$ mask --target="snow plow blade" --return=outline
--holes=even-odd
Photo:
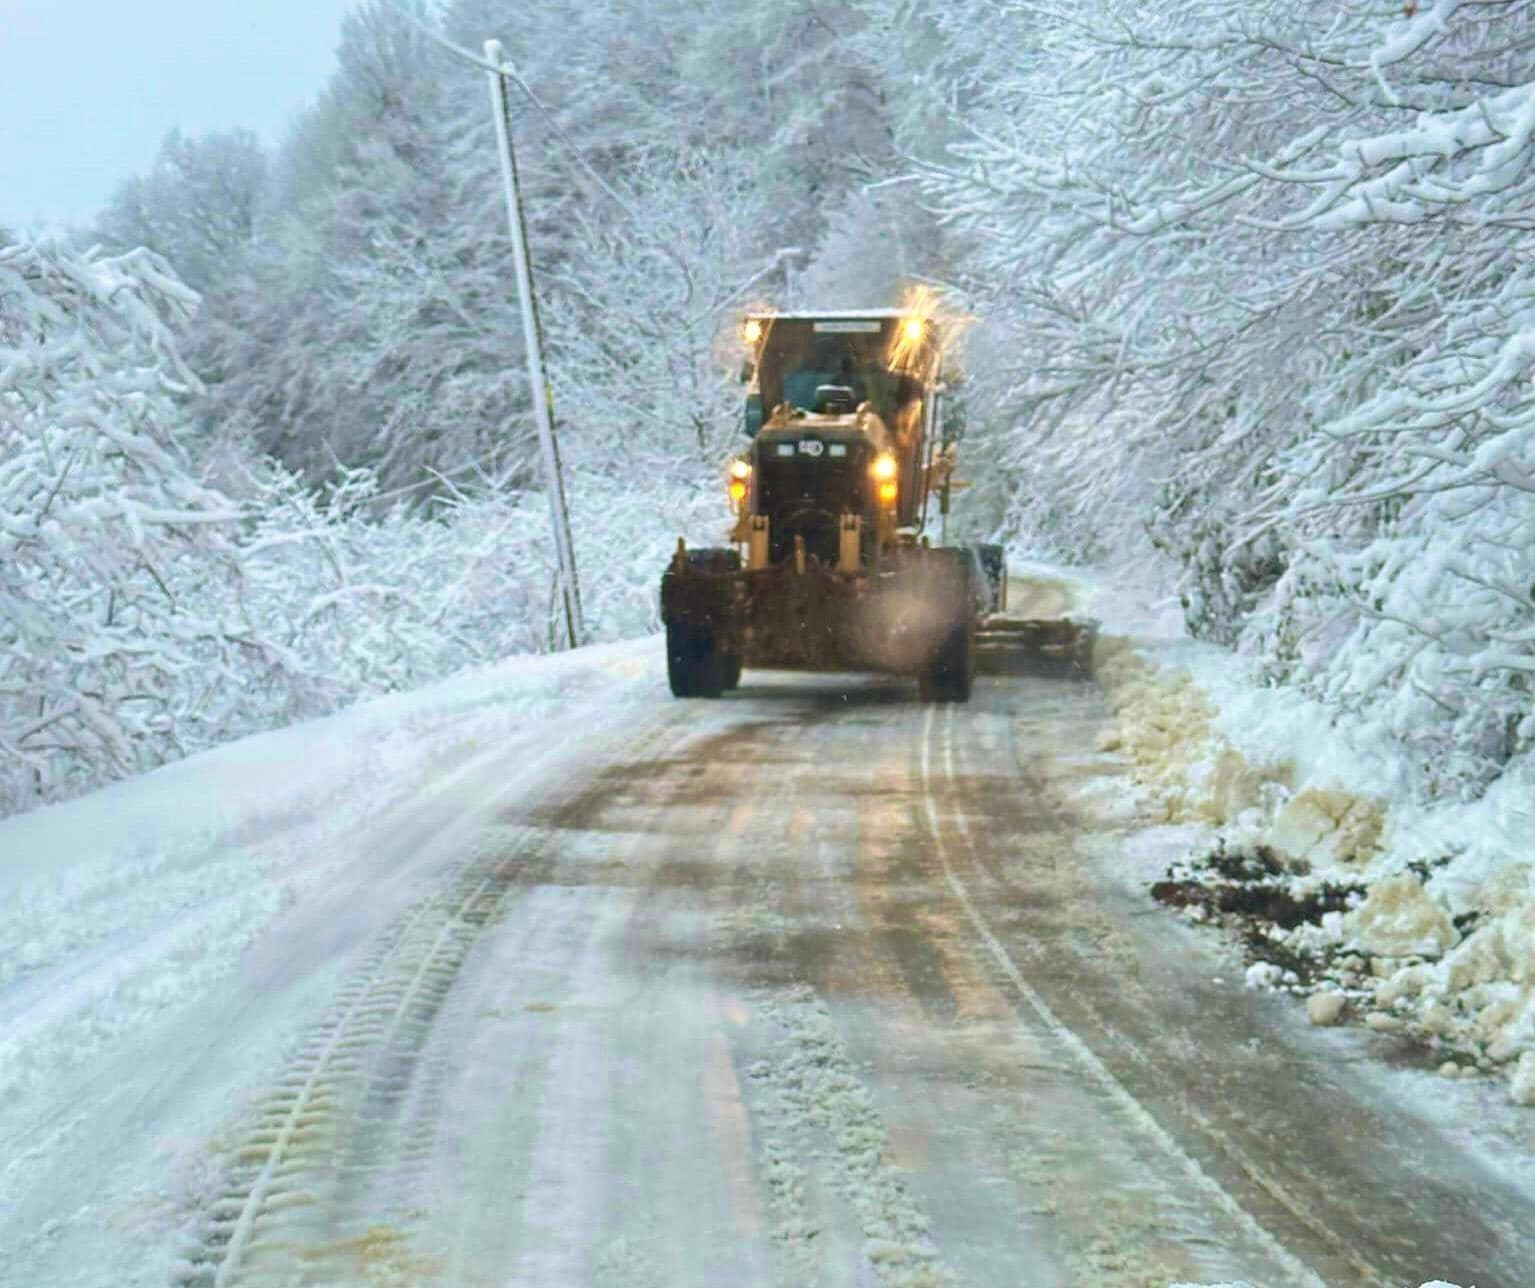
[[[980,674],[1066,676],[1091,679],[1093,651],[1099,623],[1089,618],[1064,618],[1032,619],[993,614],[982,619],[976,638],[976,669]]]

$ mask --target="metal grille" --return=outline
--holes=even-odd
[[[863,454],[855,450],[843,458],[798,454],[792,457],[778,457],[772,448],[765,447],[758,459],[757,512],[771,516],[770,557],[775,563],[792,553],[794,535],[804,536],[808,553],[829,564],[836,561],[838,549],[838,523],[843,512],[862,513],[865,508]]]

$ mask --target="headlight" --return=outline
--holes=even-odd
[[[755,345],[762,339],[763,327],[761,320],[754,318],[748,318],[742,326],[742,338],[744,343],[749,346]]]
[[[731,460],[729,467],[729,473],[732,479],[745,480],[752,474],[752,468],[751,463],[743,458],[738,457]]]
[[[879,500],[885,504],[892,504],[896,501],[898,494],[898,486],[893,480],[879,484]]]
[[[916,317],[911,317],[904,322],[902,330],[904,339],[909,343],[914,344],[922,340],[925,332],[925,324],[922,318]]]
[[[895,479],[898,471],[897,463],[893,455],[887,452],[878,454],[871,467],[871,472],[875,479],[882,482]]]
[[[745,482],[740,480],[733,480],[729,485],[729,495],[732,501],[739,503],[745,498],[747,489]]]

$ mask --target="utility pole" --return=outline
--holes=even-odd
[[[516,163],[512,145],[509,109],[503,72],[487,71],[500,156],[505,201],[521,310],[529,381],[554,535],[568,646],[573,649],[581,644],[584,632],[573,547],[552,416],[552,393],[543,367],[542,340],[528,254],[526,228],[521,206]],[[486,59],[497,68],[503,67],[502,46],[498,40],[486,40],[483,47]]]

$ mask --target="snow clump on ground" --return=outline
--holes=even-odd
[[[1205,825],[1211,850],[1175,866],[1152,892],[1196,922],[1228,925],[1242,934],[1249,959],[1246,986],[1328,998],[1307,1009],[1313,1024],[1357,1018],[1376,1031],[1402,1033],[1451,1058],[1466,1072],[1500,1073],[1516,1103],[1535,1104],[1535,858],[1528,847],[1535,783],[1516,766],[1478,800],[1430,798],[1415,788],[1408,756],[1389,736],[1365,724],[1344,724],[1298,690],[1259,684],[1243,657],[1183,638],[1181,628],[1147,610],[1131,587],[1076,580],[1076,600],[1104,622],[1093,665],[1116,723],[1099,745],[1125,758],[1151,815],[1159,822]]]

